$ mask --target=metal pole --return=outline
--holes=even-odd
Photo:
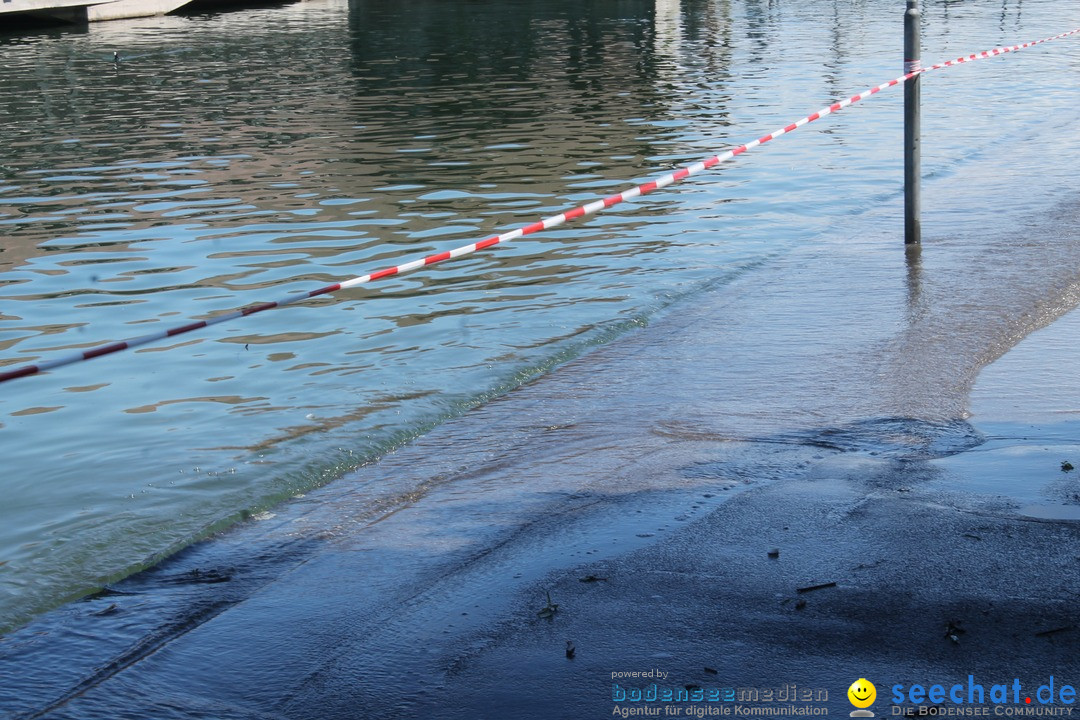
[[[905,192],[905,245],[919,244],[921,240],[920,201],[921,162],[920,139],[920,74],[905,82],[904,101],[904,170]],[[920,34],[920,13],[917,0],[907,0],[904,28],[905,75],[921,68]]]

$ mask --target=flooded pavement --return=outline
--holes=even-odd
[[[1032,691],[1052,674],[1063,683],[1078,676],[1076,594],[1080,589],[1079,525],[1026,516],[1019,501],[970,483],[992,477],[1002,486],[1042,481],[1004,455],[985,465],[964,465],[996,439],[966,409],[971,388],[983,365],[1075,303],[1075,262],[1040,263],[1046,255],[1080,257],[1080,239],[1066,229],[1076,204],[1060,203],[1025,226],[1054,245],[1002,242],[1010,231],[928,237],[919,266],[868,219],[856,241],[794,251],[747,281],[737,280],[696,297],[653,323],[424,435],[353,475],[240,526],[100,595],[50,614],[2,641],[2,700],[19,718],[270,718],[574,718],[613,715],[613,673],[660,669],[673,687],[804,687],[827,692],[815,706],[837,714],[851,709],[843,691],[859,676],[877,681],[881,714],[892,686],[964,681],[970,673],[987,684],[1017,680]],[[992,409],[1007,416],[1010,388],[1038,385],[1049,376],[1030,357],[981,388]],[[1001,277],[1021,270],[1030,283],[1001,294]],[[994,328],[963,353],[955,352],[974,326]],[[992,247],[999,263],[991,269],[974,262]],[[797,335],[786,318],[794,312],[804,320]],[[744,357],[762,358],[748,374]]]
[[[891,714],[891,687],[960,682],[1020,683],[1032,693],[1051,676],[1076,685],[1080,567],[1069,461],[1075,435],[1065,417],[1079,406],[1069,349],[1080,291],[1080,204],[1070,158],[1078,157],[1076,103],[1051,103],[1055,111],[1023,116],[990,146],[969,151],[953,137],[938,134],[939,164],[928,171],[923,249],[904,252],[899,195],[875,184],[878,139],[856,146],[831,130],[812,137],[846,157],[866,155],[861,179],[828,181],[807,193],[831,197],[832,211],[804,201],[725,202],[701,183],[680,196],[672,238],[692,237],[700,254],[676,271],[659,307],[628,304],[587,331],[581,345],[549,346],[528,362],[481,362],[483,381],[456,397],[452,413],[411,415],[395,400],[377,407],[408,422],[379,424],[380,451],[339,462],[335,440],[353,434],[371,440],[340,406],[311,444],[282,445],[319,482],[284,483],[286,503],[234,503],[218,465],[176,492],[245,520],[101,591],[46,613],[0,639],[0,707],[14,718],[581,718],[620,715],[618,693],[655,669],[675,689],[803,687],[819,694],[810,704],[833,715],[850,712],[845,689],[860,676],[878,683],[877,716]],[[804,17],[761,3],[745,3],[747,52],[764,53],[757,34]],[[759,242],[776,232],[780,246],[710,255],[743,206]],[[817,175],[811,156],[779,146],[752,170],[783,187],[790,169]],[[342,361],[328,386],[308,367],[304,394],[374,393]],[[551,314],[510,310],[502,330],[582,333]],[[440,383],[403,347],[381,347],[387,375]],[[113,544],[59,532],[49,537],[77,554],[112,561]],[[971,40],[970,8],[948,6],[958,30],[944,45]],[[82,468],[75,455],[63,469],[92,487],[108,464]],[[195,437],[218,434],[227,413],[198,414]],[[656,247],[634,223],[624,237],[645,257]],[[101,448],[97,459],[122,458],[136,443],[118,429],[119,456]],[[993,26],[1002,36],[1023,26],[1015,9]],[[7,440],[32,466],[43,449]],[[252,421],[252,448],[270,451],[263,427]],[[872,126],[897,127],[869,109],[854,116]],[[723,23],[700,36],[688,24],[675,37],[722,37]],[[288,392],[276,373],[253,382]],[[192,539],[180,526],[165,522],[164,535]],[[261,467],[254,462],[248,475],[263,493]],[[1075,59],[1068,55],[1053,71],[1068,74]],[[25,468],[15,479],[24,487],[36,477]],[[242,399],[248,421],[263,412]],[[163,545],[157,535],[135,555]],[[535,247],[504,262],[524,263]],[[42,573],[43,597],[56,590]],[[8,532],[34,534],[33,522]],[[684,138],[689,153],[705,140]]]

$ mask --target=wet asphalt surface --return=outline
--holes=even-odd
[[[90,598],[63,607],[0,641],[0,706],[12,718],[584,718],[613,716],[621,673],[657,671],[670,688],[805,688],[828,693],[814,704],[837,716],[851,711],[845,688],[862,676],[878,684],[877,715],[891,714],[890,689],[897,684],[1020,683],[1027,694],[1048,681],[1080,683],[1080,528],[1076,521],[1029,518],[1007,494],[959,491],[971,473],[994,474],[1003,484],[1028,482],[1005,453],[973,466],[955,461],[984,447],[983,432],[966,418],[967,397],[978,371],[1026,334],[1075,306],[1074,263],[1046,265],[1044,248],[1016,244],[1000,265],[959,273],[979,246],[942,240],[916,260],[870,236],[856,243],[792,253],[743,284],[737,277],[667,317],[435,430],[371,466],[277,509],[272,518],[248,522]],[[1037,290],[989,296],[1009,271],[1041,274]],[[1060,238],[1055,253],[1071,259],[1080,241]],[[856,288],[843,282],[856,261],[864,275]],[[878,289],[872,302],[859,295],[868,284]]]

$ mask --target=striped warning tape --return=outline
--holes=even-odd
[[[180,326],[36,363],[0,373],[0,382],[36,374],[55,368],[133,348],[293,303],[389,277],[406,273],[466,255],[537,232],[557,227],[571,220],[587,216],[678,182],[709,169],[799,128],[923,73],[1012,52],[1080,33],[1078,28],[1054,36],[1026,43],[984,51],[926,67],[920,67],[919,60],[905,60],[905,74],[833,104],[784,127],[744,144],[627,190],[563,212],[484,240],[305,292],[292,294],[275,301],[270,301]]]
[[[997,56],[1031,47],[1080,33],[1080,28],[1049,37],[1043,39],[1006,47],[1001,47],[969,55],[923,68],[920,72],[927,72],[957,65],[976,60]]]

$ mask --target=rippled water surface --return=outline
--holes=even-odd
[[[885,1],[769,2],[758,0],[341,3],[315,1],[264,8],[104,23],[80,30],[0,35],[0,367],[6,369],[281,297],[466,243],[604,195],[763,134],[833,101],[901,74],[900,6]],[[331,480],[453,416],[645,321],[674,300],[753,272],[797,245],[842,240],[845,220],[900,196],[901,91],[895,89],[799,131],[712,173],[572,225],[418,273],[261,314],[155,345],[0,385],[0,628],[16,625],[36,612],[114,579],[240,516]],[[1080,99],[1078,39],[924,77],[926,186],[1014,146],[1053,146],[1055,136],[1074,130]],[[1056,34],[1080,24],[1080,12],[1068,2],[924,3],[927,61]],[[1078,153],[1072,146],[1046,170],[1047,187],[1018,187],[1016,206],[1032,206],[1060,187]],[[1027,169],[1046,158],[1016,153]]]

